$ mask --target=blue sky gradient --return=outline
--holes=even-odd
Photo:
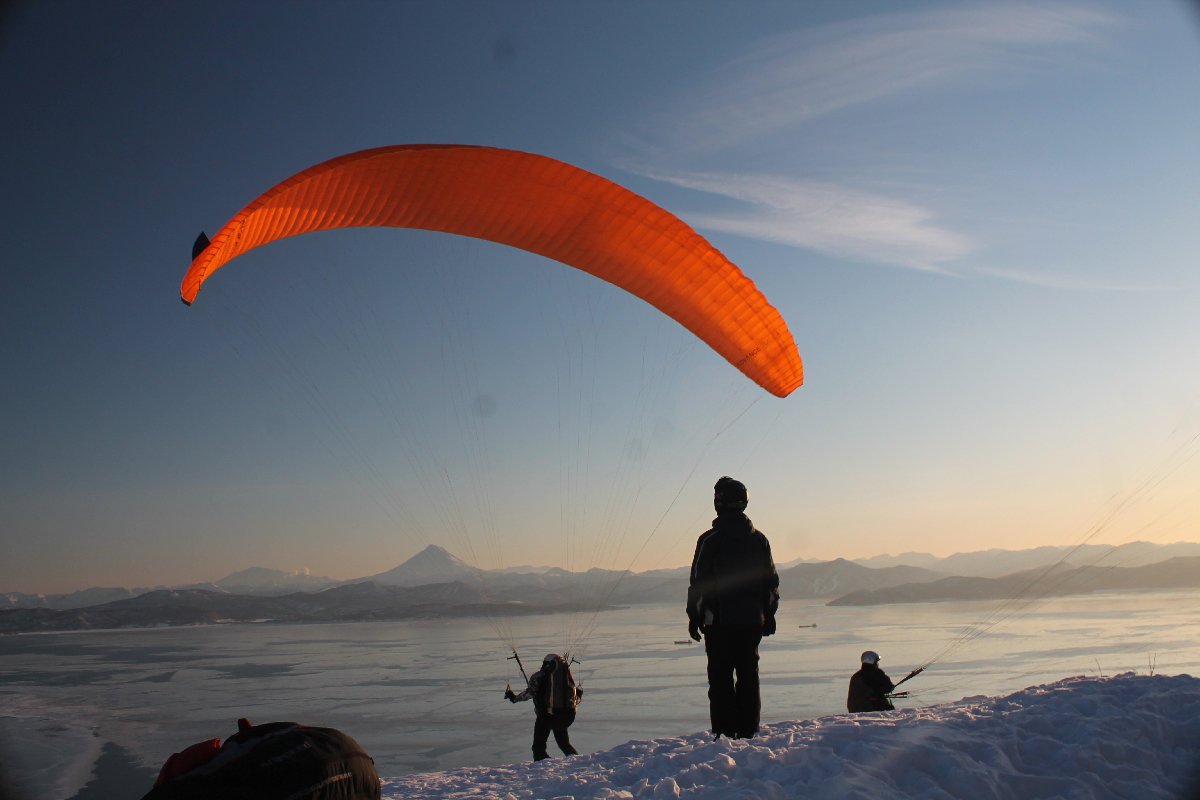
[[[912,3],[534,3],[94,3],[61,1],[11,11],[0,42],[1,240],[7,290],[0,298],[0,537],[0,590],[30,592],[210,581],[251,564],[349,578],[389,569],[432,541],[481,566],[528,563],[645,569],[685,564],[709,517],[712,481],[728,472],[749,484],[752,517],[772,539],[778,560],[1099,542],[1196,540],[1200,510],[1200,264],[1200,17],[1188,2]],[[409,142],[461,142],[540,152],[611,178],[679,215],[741,266],[787,319],[806,363],[807,384],[783,401],[766,395],[654,309],[579,272],[502,246],[416,231],[344,230],[275,243],[230,263],[187,309],[177,295],[195,234],[214,231],[255,196],[302,168],[356,149]]]

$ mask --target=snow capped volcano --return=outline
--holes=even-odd
[[[362,579],[388,585],[412,586],[459,581],[468,581],[476,579],[478,571],[440,546],[430,545],[419,553],[393,569]]]

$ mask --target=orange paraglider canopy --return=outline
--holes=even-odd
[[[204,282],[222,265],[253,248],[281,238],[332,228],[371,226],[409,227],[458,234],[497,242],[539,254],[595,275],[640,297],[681,323],[759,385],[778,396],[786,396],[803,383],[803,370],[797,348],[784,320],[740,269],[680,219],[642,197],[606,179],[557,160],[524,152],[467,145],[402,145],[355,152],[306,169],[267,191],[232,218],[209,242],[201,235],[181,287],[181,299],[190,306]]]

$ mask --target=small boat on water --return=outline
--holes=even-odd
[[[816,628],[818,624],[814,623],[811,623],[813,624],[803,624],[797,626],[800,628]]]
[[[676,645],[688,645],[693,643],[692,640],[675,640],[674,643]]]

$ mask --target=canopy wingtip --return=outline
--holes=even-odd
[[[201,231],[193,244],[192,253],[192,259],[193,261],[209,246],[210,241],[204,231]]]

